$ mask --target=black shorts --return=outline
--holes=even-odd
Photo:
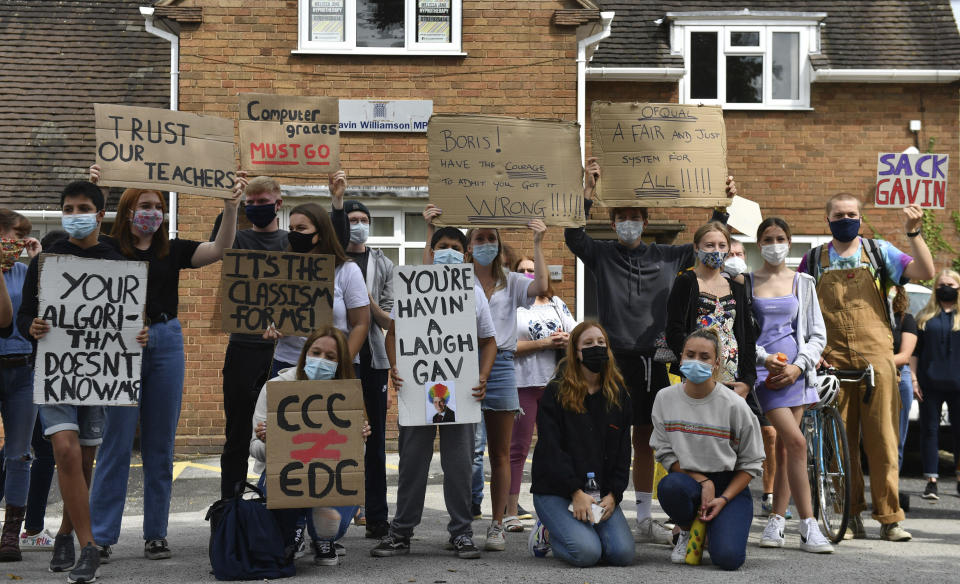
[[[634,426],[645,425],[652,425],[651,414],[656,394],[659,390],[670,385],[666,364],[655,362],[651,358],[637,352],[614,352],[614,357],[618,368],[624,379],[625,385],[630,394],[633,407],[633,422]]]

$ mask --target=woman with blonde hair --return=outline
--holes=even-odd
[[[538,440],[533,457],[531,490],[539,521],[530,539],[530,550],[540,558],[552,549],[554,555],[575,566],[588,568],[602,560],[611,565],[622,566],[632,564],[635,553],[633,537],[619,504],[630,479],[632,406],[621,375],[615,366],[606,331],[597,323],[589,320],[574,328],[567,343],[565,359],[558,368],[557,375],[546,387],[541,401],[537,420]]]
[[[933,295],[917,316],[918,334],[916,350],[910,360],[914,390],[920,402],[920,415],[922,462],[924,476],[929,479],[922,497],[928,499],[938,499],[938,437],[942,407],[945,402],[949,409],[953,439],[954,464],[960,463],[960,376],[956,375],[960,367],[960,313],[957,309],[958,291],[960,287],[960,274],[950,269],[944,269],[937,276]],[[956,489],[960,495],[960,480]]]

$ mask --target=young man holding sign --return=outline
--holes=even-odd
[[[89,487],[96,448],[101,443],[104,420],[104,406],[41,405],[40,410],[45,436],[52,441],[64,507],[63,521],[56,537],[50,571],[60,572],[72,569],[68,577],[68,582],[91,582],[96,580],[99,563],[99,553],[92,536],[89,508]],[[100,227],[105,213],[105,201],[102,193],[96,185],[86,181],[76,181],[66,186],[61,195],[63,228],[68,232],[69,238],[55,242],[47,252],[87,258],[124,261],[124,257],[112,248],[99,242]],[[23,288],[23,300],[17,316],[17,325],[22,335],[35,343],[51,330],[51,325],[39,317],[39,260],[43,254],[30,262]],[[75,562],[75,554],[72,537],[74,530],[82,548],[79,560]],[[147,343],[147,328],[136,337],[142,347]]]

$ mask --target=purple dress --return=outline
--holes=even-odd
[[[792,363],[797,356],[798,350],[796,339],[796,325],[799,314],[799,301],[796,295],[792,294],[784,297],[764,298],[753,296],[753,312],[761,330],[757,343],[770,354],[782,353],[786,354],[788,363]],[[778,408],[799,406],[816,402],[817,398],[814,388],[806,388],[806,380],[803,374],[791,385],[778,390],[768,389],[764,382],[769,374],[764,366],[757,366],[757,397],[761,410],[765,412]]]

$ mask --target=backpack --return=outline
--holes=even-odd
[[[289,577],[295,574],[294,564],[285,560],[284,539],[272,512],[266,508],[264,494],[254,486],[243,482],[237,484],[235,496],[217,501],[208,509],[205,519],[210,521],[211,532],[208,549],[211,566],[216,579],[230,581],[271,579]],[[249,490],[257,494],[256,498],[244,499],[242,495]]]
[[[879,247],[874,239],[866,238],[860,238],[863,249],[873,270],[875,285],[883,300],[884,306],[888,315],[888,323],[892,331],[895,327],[895,318],[888,294],[890,286],[890,281],[888,269],[880,251]],[[818,245],[807,252],[805,259],[807,272],[818,284],[823,272],[820,260],[822,255],[823,245]]]

